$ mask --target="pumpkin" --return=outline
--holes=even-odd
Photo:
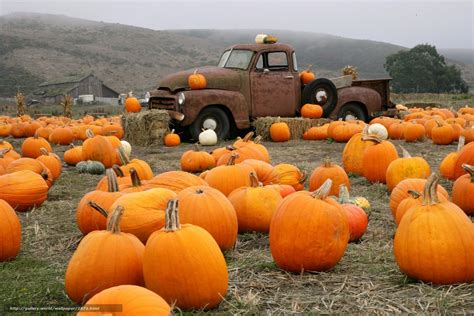
[[[321,118],[323,114],[323,110],[321,106],[316,104],[306,104],[304,105],[303,105],[300,111],[301,111],[301,116],[305,118]]]
[[[159,174],[147,182],[147,183],[156,187],[165,188],[173,191],[177,193],[186,188],[192,186],[208,186],[207,182],[199,177],[190,173],[182,171],[170,171]]]
[[[148,163],[143,160],[138,159],[134,159],[130,160],[130,159],[126,154],[123,148],[119,146],[118,151],[119,157],[122,164],[121,169],[125,176],[130,175],[131,169],[135,169],[139,176],[141,180],[149,180],[153,178],[153,172],[151,168]]]
[[[329,192],[329,195],[339,196],[339,186],[344,185],[348,188],[350,188],[350,183],[349,178],[343,168],[335,164],[331,163],[331,161],[327,159],[323,164],[313,170],[309,180],[309,190],[314,191],[318,188],[328,179],[332,179],[332,185]]]
[[[328,134],[327,132],[329,125],[330,124],[323,124],[325,125],[314,127],[312,127],[306,131],[303,135],[303,139],[306,140],[323,140],[328,138]]]
[[[7,149],[14,150],[13,146],[9,142],[2,139],[0,139],[0,150]]]
[[[103,135],[106,136],[114,136],[118,138],[118,139],[122,139],[124,134],[123,128],[119,125],[117,124],[108,124],[104,126],[103,127]]]
[[[224,251],[233,248],[237,239],[238,225],[236,212],[233,206],[226,196],[216,189],[206,186],[193,186],[183,190],[178,194],[180,218],[183,224],[192,224],[204,228],[215,240],[223,252]]]
[[[399,203],[395,213],[395,219],[397,226],[398,226],[402,218],[409,209],[414,206],[422,205],[422,198],[420,193],[414,190],[408,190],[409,196],[404,199]]]
[[[374,141],[375,144],[366,148],[363,155],[362,164],[363,176],[370,182],[375,182],[386,183],[386,174],[388,167],[392,161],[398,158],[398,154],[396,148],[391,142],[382,140],[377,137],[371,136],[361,138],[364,140]]]
[[[441,145],[447,145],[452,143],[453,139],[454,131],[451,125],[449,124],[442,123],[439,121],[437,121],[437,125],[432,128],[431,133],[431,138],[434,144]]]
[[[73,301],[77,303],[82,303],[103,290],[114,286],[127,284],[138,285],[144,284],[142,267],[143,261],[144,245],[133,235],[121,232],[119,226],[124,210],[121,206],[113,209],[107,223],[107,230],[95,231],[91,232],[82,239],[70,260],[67,267],[65,277],[65,287],[68,297]]]
[[[250,186],[250,173],[255,172],[253,168],[247,164],[235,164],[235,159],[239,156],[236,153],[232,153],[231,157],[227,164],[228,165],[224,165],[218,166],[211,170],[206,174],[205,181],[212,187],[217,189],[227,196],[234,190],[242,186]]]
[[[25,170],[29,170],[34,172],[40,175],[44,180],[49,187],[51,187],[53,183],[53,177],[51,171],[40,161],[35,159],[29,158],[21,158],[11,162],[6,169],[6,173],[13,173],[17,171]]]
[[[94,230],[102,230],[106,228],[107,215],[107,211],[110,207],[119,197],[123,195],[119,190],[117,179],[115,172],[111,169],[106,169],[106,176],[108,180],[108,190],[104,191],[96,190],[89,192],[83,196],[78,205],[76,211],[76,222],[81,232],[85,235]]]
[[[426,183],[427,179],[422,179],[408,178],[398,183],[395,187],[390,194],[390,207],[392,214],[395,219],[397,210],[399,203],[410,195],[409,191],[412,190],[420,192],[422,191]],[[449,201],[449,196],[447,191],[440,185],[438,185],[437,190],[438,195],[443,195]]]
[[[38,157],[36,159],[44,164],[51,172],[52,176],[52,180],[54,181],[61,175],[62,169],[62,163],[60,158],[56,154],[49,152],[45,148],[41,148],[40,150],[42,154]]]
[[[376,123],[369,125],[367,132],[370,135],[375,135],[379,137],[380,139],[384,140],[388,139],[388,132],[385,126],[379,123]]]
[[[251,166],[255,172],[259,182],[262,182],[263,185],[275,184],[279,184],[279,174],[274,166],[273,166],[267,162],[255,159],[246,159],[240,164],[245,164]]]
[[[218,141],[217,135],[214,130],[210,129],[206,129],[208,130],[204,130],[199,134],[198,139],[200,144],[204,146],[212,146],[216,144],[217,144],[217,139]]]
[[[458,206],[448,201],[440,202],[436,190],[439,179],[434,173],[426,182],[423,193],[423,204],[409,209],[402,219],[396,231],[394,242],[394,254],[398,265],[401,271],[411,278],[427,282],[446,285],[474,281],[474,233],[473,224],[469,218]],[[432,232],[436,232],[435,239]]]
[[[130,96],[126,98],[124,106],[125,107],[125,111],[129,113],[136,113],[141,111],[141,105],[137,98]]]
[[[368,136],[368,131],[369,127],[366,126],[363,131],[352,136],[343,149],[342,158],[343,167],[346,173],[350,173],[358,175],[363,175],[363,158],[366,147],[367,148],[375,145],[375,143],[364,138]]]
[[[466,171],[462,167],[463,164],[474,165],[474,142],[472,142],[461,148],[461,149],[458,153],[458,155],[456,161],[454,165],[454,169],[453,174],[455,179],[459,178],[462,175],[466,173]]]
[[[468,174],[463,175],[458,178],[454,183],[452,190],[452,199],[453,203],[460,207],[467,215],[474,215],[474,166],[463,164],[462,167],[466,170]]]
[[[270,223],[274,212],[282,198],[279,192],[272,188],[265,187],[260,185],[255,173],[251,172],[249,176],[250,178],[250,186],[237,188],[227,197],[234,207],[238,218],[238,228],[240,233],[245,232],[250,232],[254,231],[259,232],[268,232],[270,227]]]
[[[143,287],[134,285],[121,285],[108,288],[96,294],[85,303],[86,306],[120,306],[120,314],[125,315],[156,316],[167,316],[171,315],[171,307],[157,294]],[[96,312],[89,309],[79,312],[76,316],[90,316],[94,315],[99,316],[103,316],[105,311],[105,307],[104,309]]]
[[[165,146],[169,147],[173,147],[178,146],[181,144],[180,136],[179,135],[174,133],[175,131],[174,129],[164,137],[164,142]]]
[[[130,183],[122,184],[119,186],[119,190],[124,193],[139,192],[144,191],[151,188],[152,188],[156,187],[147,183],[142,183],[142,182],[137,172],[134,168],[130,168],[130,175],[131,181]]]
[[[261,160],[266,162],[270,162],[271,158],[269,153],[267,149],[264,145],[260,144],[262,137],[257,135],[253,141],[251,139],[254,133],[250,132],[242,139],[234,142],[233,147],[237,148],[239,154],[244,155],[251,156],[253,157],[247,157],[247,159],[252,159],[252,158]]]
[[[72,130],[68,127],[61,127],[59,128],[55,128],[49,137],[49,141],[54,144],[64,145],[68,145],[74,141],[75,137]]]
[[[231,145],[227,145],[229,146],[217,148],[211,151],[210,153],[214,158],[216,162],[223,156],[226,154],[231,152],[235,150],[236,148]]]
[[[71,144],[69,149],[64,152],[64,156],[63,158],[65,162],[69,165],[73,165],[74,166],[81,161],[82,161],[82,146],[75,146]]]
[[[189,75],[188,78],[188,84],[191,90],[196,90],[205,89],[207,85],[207,82],[205,76],[197,73],[198,69],[196,69],[193,74]]]
[[[76,168],[79,173],[97,174],[99,175],[104,173],[105,171],[105,167],[101,162],[97,161],[88,160],[86,161],[81,161],[77,163]]]
[[[49,188],[42,176],[30,170],[22,170],[0,176],[0,199],[4,200],[17,211],[22,212],[26,211],[33,207],[39,207],[47,198],[48,190]]]
[[[0,166],[2,166],[6,171],[6,169],[10,163],[17,159],[19,159],[21,156],[15,152],[10,149],[1,149],[0,152]]]
[[[425,127],[421,124],[416,123],[415,121],[411,121],[410,123],[406,124],[403,137],[404,138],[406,142],[412,142],[421,141],[424,139],[426,131],[425,132]]]
[[[189,150],[183,153],[180,160],[181,166],[181,170],[188,172],[194,173],[198,173],[206,170],[211,169],[216,166],[216,161],[212,155],[204,151],[200,151],[199,145],[196,142],[195,146],[195,150]]]
[[[293,186],[285,184],[272,184],[266,186],[274,189],[278,192],[279,192],[282,197],[283,198],[295,192],[297,192],[296,191]]]
[[[392,161],[389,165],[386,171],[386,180],[387,186],[389,191],[392,191],[395,186],[400,182],[405,179],[410,178],[417,178],[426,179],[430,175],[431,171],[429,165],[424,158],[420,157],[411,157],[407,150],[401,146],[403,156]]]
[[[11,129],[11,125],[9,124],[0,124],[0,137],[6,137],[10,136]]]
[[[0,199],[0,262],[6,261],[16,257],[20,251],[21,243],[21,225],[19,220],[15,212],[11,206],[4,200]]]
[[[465,141],[464,136],[460,135],[459,139],[456,152],[452,152],[447,155],[442,161],[439,167],[440,174],[445,178],[451,180],[455,180],[454,172],[455,166],[458,156],[458,154],[463,147],[465,143]]]
[[[349,192],[346,186],[343,184],[340,186],[338,203],[340,203],[346,214],[349,226],[350,236],[349,242],[356,241],[360,239],[366,231],[368,224],[368,217],[364,210],[359,206],[357,204],[353,203],[350,197]]]
[[[275,142],[285,142],[289,140],[291,135],[290,130],[288,126],[285,122],[280,122],[276,121],[278,122],[272,124],[270,127],[270,138]]]
[[[401,121],[397,121],[389,126],[388,131],[389,138],[395,140],[399,139],[403,139],[404,131],[405,128],[407,123]]]
[[[290,185],[297,191],[304,189],[304,183],[307,177],[305,173],[301,171],[298,167],[290,164],[279,164],[275,166],[275,169],[279,175],[279,184],[286,184]]]
[[[26,138],[22,144],[21,149],[23,158],[24,157],[31,158],[35,159],[41,155],[41,148],[45,148],[48,152],[52,152],[52,150],[51,146],[47,140],[40,137],[36,136]]]
[[[340,124],[333,129],[331,138],[335,140],[337,142],[345,142],[349,141],[351,137],[358,133],[362,132],[364,128],[364,126],[365,125],[352,123],[344,122]]]
[[[143,268],[146,287],[161,296],[169,303],[173,303],[182,310],[201,309],[211,309],[217,307],[226,295],[228,284],[228,273],[225,259],[218,245],[211,235],[203,228],[190,224],[180,224],[178,213],[178,200],[171,200],[168,204],[166,211],[166,223],[164,228],[153,233],[146,244],[143,263]]]
[[[132,145],[131,147],[130,143],[125,140],[121,140],[121,146],[124,150],[126,155],[129,156],[130,156],[132,149]]]
[[[131,185],[132,181],[130,176],[125,176],[125,175],[118,165],[114,165],[112,168],[108,168],[113,170],[117,178],[116,179],[119,186],[120,188],[120,185]],[[105,191],[109,191],[109,177],[105,176],[99,180],[99,181],[96,186],[95,190]]]
[[[112,145],[106,136],[96,135],[89,128],[86,132],[88,138],[83,142],[82,149],[82,160],[86,161],[87,160],[99,161],[107,168],[111,168],[116,161],[116,153]]]
[[[17,138],[22,138],[26,136],[26,124],[24,123],[16,123],[11,125],[10,133],[12,137]]]
[[[118,206],[124,207],[125,211],[119,228],[124,232],[130,233],[136,236],[145,244],[148,238],[153,232],[162,228],[165,222],[165,211],[167,202],[171,199],[176,197],[176,193],[170,190],[161,188],[153,188],[145,191],[128,193],[123,195],[116,200],[109,209],[110,210]]]
[[[302,71],[299,75],[302,85],[305,85],[311,82],[316,79],[316,77],[312,70],[311,71],[312,65],[309,65],[307,69]]]
[[[349,226],[345,212],[341,206],[331,198],[327,198],[332,182],[329,178],[320,189],[314,192],[303,191],[294,193],[285,198],[279,205],[272,218],[269,236],[271,254],[276,264],[282,269],[297,273],[305,271],[325,271],[334,267],[341,259],[345,251],[350,237]]]

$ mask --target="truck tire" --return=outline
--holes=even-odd
[[[342,118],[343,120],[356,119],[366,122],[368,121],[368,116],[363,106],[357,103],[346,103],[341,109],[338,114],[338,118]]]
[[[324,78],[320,78],[311,82],[304,87],[302,94],[302,105],[308,103],[321,105],[323,109],[323,117],[328,117],[337,105],[338,97],[336,86],[334,84],[331,80]],[[326,100],[317,97],[318,94],[325,93],[327,97]]]
[[[205,129],[213,129],[216,133],[219,140],[223,140],[229,137],[230,129],[230,122],[229,118],[225,112],[221,109],[217,107],[208,107],[202,110],[194,122],[189,126],[189,130],[191,138],[196,141],[199,139],[199,134]]]

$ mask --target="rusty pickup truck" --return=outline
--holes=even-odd
[[[224,51],[217,66],[199,68],[198,72],[204,75],[207,81],[206,89],[199,90],[189,90],[188,77],[195,69],[174,73],[163,78],[157,89],[151,92],[148,105],[150,109],[163,109],[168,110],[175,126],[185,128],[193,140],[197,138],[202,129],[214,129],[220,139],[225,139],[235,131],[251,127],[251,122],[254,118],[269,116],[291,117],[298,116],[301,106],[307,103],[320,104],[323,108],[323,116],[333,119],[341,118],[345,119],[356,118],[367,121],[374,117],[394,113],[394,105],[390,100],[389,79],[369,80],[353,80],[342,77],[334,79],[319,78],[305,85],[300,81],[295,51],[291,46],[278,43],[272,44],[242,44],[231,46]]]

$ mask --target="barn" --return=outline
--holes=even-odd
[[[87,75],[71,75],[51,81],[45,82],[39,85],[37,90],[34,93],[35,98],[40,99],[41,103],[52,104],[59,104],[63,99],[65,95],[70,95],[74,98],[77,98],[81,95],[93,95],[96,100],[98,99],[104,101],[108,99],[112,101],[117,100],[119,93],[114,90],[103,83],[104,82],[91,73]]]

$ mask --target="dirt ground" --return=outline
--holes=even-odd
[[[396,312],[411,313],[464,314],[474,313],[474,283],[451,286],[433,286],[408,279],[398,270],[392,250],[395,227],[389,208],[389,195],[384,185],[370,184],[361,177],[351,177],[351,195],[356,196],[366,196],[372,205],[368,229],[361,241],[349,245],[343,258],[333,270],[323,273],[290,274],[277,268],[271,257],[267,235],[247,233],[239,236],[235,249],[226,253],[229,275],[229,287],[227,295],[219,308],[210,312],[217,314],[264,314],[332,313],[343,314],[353,313],[390,314]],[[100,176],[78,174],[72,167],[65,167],[62,175],[51,189],[48,200],[40,207],[28,213],[20,214],[23,230],[22,251],[15,261],[0,263],[0,314],[4,314],[8,306],[74,306],[64,292],[64,275],[67,264],[82,236],[75,223],[75,208],[83,195],[94,188]],[[325,141],[292,141],[284,144],[265,142],[274,164],[285,162],[295,164],[309,174],[317,166],[327,158],[341,165],[341,155],[344,145]],[[179,159],[182,153],[191,148],[192,144],[184,144],[176,148],[143,148],[135,147],[132,155],[148,161],[156,174],[166,171],[179,169]],[[428,142],[411,144],[395,141],[403,144],[412,155],[423,156],[436,172],[442,158],[448,153],[455,150],[456,145],[436,146]],[[442,184],[451,192],[451,183],[442,180]],[[60,147],[54,150],[61,155],[66,148]],[[13,140],[18,149],[19,141]]]

